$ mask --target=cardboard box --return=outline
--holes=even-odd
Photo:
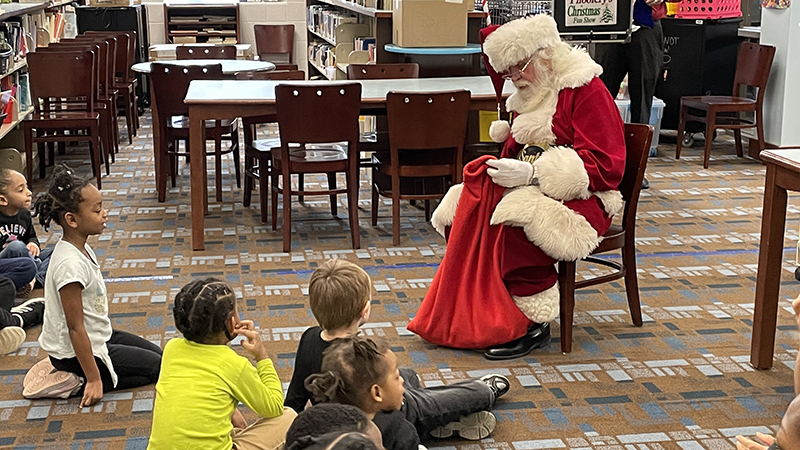
[[[467,14],[472,2],[468,0],[394,0],[392,20],[393,24],[393,43],[402,47],[462,47],[467,45]]]
[[[141,4],[141,0],[87,0],[87,5],[95,7],[113,7],[111,6],[120,7],[131,6]]]

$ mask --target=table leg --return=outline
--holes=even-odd
[[[753,366],[759,369],[771,369],[773,362],[774,348],[780,283],[782,268],[782,260],[787,200],[787,191],[776,184],[778,168],[772,164],[768,164],[767,169],[762,216],[762,225],[754,311],[750,361]]]
[[[162,147],[162,137],[166,135],[164,127],[165,124],[158,113],[158,110],[155,95],[151,95],[152,128],[153,132],[154,163],[155,167],[156,182],[158,202],[164,202],[166,199],[166,180],[167,174],[163,169],[164,160],[162,160],[165,155],[164,149]]]
[[[192,245],[194,250],[204,250],[204,218],[206,206],[205,199],[205,173],[204,169],[205,163],[204,147],[205,143],[204,138],[204,120],[202,116],[202,112],[197,108],[189,107],[190,131],[190,144],[189,144],[191,179],[191,206],[192,228]]]

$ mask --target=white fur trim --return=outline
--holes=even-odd
[[[557,87],[559,91],[566,88],[575,88],[586,85],[595,77],[601,75],[603,71],[602,67],[593,60],[583,48],[571,47],[564,43],[567,47],[561,46],[556,49],[556,54],[552,60],[553,70],[558,76]]]
[[[511,21],[493,31],[484,41],[483,50],[487,56],[492,67],[498,72],[505,72],[512,66],[528,58],[541,48],[553,47],[559,44],[561,40],[554,19],[544,14],[540,14]]]
[[[495,142],[505,142],[510,134],[511,130],[511,126],[507,121],[503,120],[496,120],[491,123],[489,131],[489,135],[491,139]]]
[[[556,282],[553,286],[539,293],[529,296],[511,296],[517,306],[524,315],[533,322],[540,323],[550,322],[559,316],[560,308],[560,299],[559,284]]]
[[[535,172],[542,193],[551,198],[563,201],[568,201],[576,199],[588,199],[591,195],[589,188],[589,176],[582,160],[574,149],[567,147],[560,146],[551,148],[545,152],[534,162]]]
[[[603,203],[604,209],[609,216],[614,216],[622,212],[625,203],[620,192],[616,190],[610,190],[608,191],[594,192],[594,195],[598,197],[601,201]]]
[[[445,227],[452,225],[456,212],[458,204],[464,184],[460,183],[451,187],[441,201],[438,207],[436,208],[431,217],[431,223],[436,231],[442,236],[445,237]]]
[[[557,97],[553,96],[553,101],[541,105],[539,109],[517,115],[511,127],[512,134],[516,142],[523,144],[539,144],[546,143],[551,144],[555,143],[556,137],[552,129],[552,123],[553,117],[556,111],[557,101]]]
[[[528,239],[543,250],[548,255],[557,260],[573,261],[585,258],[598,246],[602,239],[584,217],[564,206],[561,202],[547,197],[536,186],[524,186],[507,191],[496,207],[491,219],[493,225],[502,223],[506,225],[522,227]]]

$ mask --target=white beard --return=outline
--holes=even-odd
[[[551,73],[537,79],[536,83],[530,83],[524,80],[515,81],[516,92],[507,99],[506,107],[508,111],[513,111],[518,114],[514,119],[511,129],[512,135],[517,142],[523,144],[539,144],[546,143],[551,145],[555,143],[555,136],[552,130],[552,120],[556,110],[559,91]],[[545,75],[543,72],[537,75]]]

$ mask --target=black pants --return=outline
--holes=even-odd
[[[655,21],[653,29],[642,26],[632,34],[631,43],[621,44],[596,44],[595,59],[603,68],[603,73],[600,77],[615,99],[626,73],[628,75],[628,84],[631,114],[630,122],[648,124],[652,105],[652,101],[663,60],[663,31],[660,21]]]
[[[99,358],[95,357],[103,385],[103,392],[128,389],[155,383],[158,379],[160,369],[162,350],[154,344],[142,338],[127,332],[114,330],[107,344],[109,355],[118,378],[118,386],[114,387],[110,372],[105,364]],[[50,357],[51,362],[57,370],[72,372],[85,379],[85,374],[77,358],[61,359]]]
[[[401,368],[400,371],[405,383],[404,405],[401,410],[405,413],[406,419],[415,426],[421,440],[428,438],[431,430],[457,420],[461,417],[480,411],[489,410],[493,407],[495,401],[494,394],[490,387],[482,381],[474,379],[448,385],[437,386],[426,388],[421,387],[416,372],[409,368]]]
[[[13,317],[9,310],[13,307],[16,292],[16,288],[13,282],[8,278],[0,276],[0,329],[10,326],[18,326],[19,322],[17,318]]]

